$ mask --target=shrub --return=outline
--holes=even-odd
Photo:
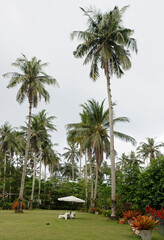
[[[19,204],[19,202],[15,201],[17,202],[13,202],[12,207],[13,210],[16,210]],[[22,203],[22,209],[25,209],[26,207],[26,205],[23,201]]]
[[[119,224],[125,224],[126,220],[124,219],[120,219]]]
[[[111,213],[111,211],[109,210],[103,210],[102,214],[106,217],[110,217]]]
[[[4,202],[2,206],[2,209],[5,210],[11,210],[12,204],[8,202]]]
[[[90,208],[89,211],[91,213],[95,213],[95,209],[97,208]]]
[[[159,220],[153,220],[153,216],[149,216],[143,215],[144,216],[140,215],[136,216],[138,217],[133,217],[133,220],[129,221],[131,222],[130,226],[136,228],[138,230],[151,230],[155,229],[156,226],[159,225]]]
[[[89,211],[91,213],[99,212],[97,213],[102,214],[103,211],[104,210],[98,207],[93,207],[95,208],[90,208]]]
[[[123,218],[127,220],[132,219],[134,217],[136,217],[141,214],[139,211],[133,210],[130,210],[123,212]]]

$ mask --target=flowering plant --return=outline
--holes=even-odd
[[[157,220],[155,220],[157,221],[153,220],[153,216],[148,216],[144,215],[142,216],[143,215],[139,215],[136,217],[131,218],[134,219],[130,221],[131,224],[130,225],[133,229],[133,227],[136,228],[138,230],[151,230],[155,229],[156,226],[159,225],[159,221]]]
[[[126,220],[124,219],[120,219],[119,224],[125,224]]]
[[[123,212],[123,218],[127,220],[132,219],[134,217],[136,217],[141,214],[139,211],[133,210],[128,210],[130,211]]]
[[[15,202],[13,202],[12,207],[13,210],[16,210],[19,204],[19,202],[17,201]],[[22,209],[25,209],[26,207],[26,205],[23,201],[22,203]]]

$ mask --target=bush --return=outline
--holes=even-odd
[[[13,210],[16,210],[19,204],[19,202],[15,201],[17,202],[13,202],[12,207]],[[22,209],[25,209],[26,207],[26,205],[23,201],[22,203]]]
[[[12,204],[8,202],[4,202],[2,206],[2,209],[5,210],[11,210]]]
[[[98,207],[93,207],[95,208],[90,208],[89,211],[91,213],[99,212],[97,213],[102,214],[103,211],[104,210]]]
[[[110,217],[111,213],[111,210],[103,210],[102,214],[106,217]]]
[[[136,216],[138,217],[133,217],[133,220],[129,221],[131,222],[130,226],[136,228],[138,230],[152,230],[156,228],[156,226],[160,224],[159,221],[159,220],[154,221],[153,218],[153,216],[149,216],[143,215],[144,216],[140,215]]]
[[[132,219],[134,217],[136,217],[141,214],[139,211],[133,210],[128,210],[130,211],[123,212],[123,218],[127,220]]]
[[[119,224],[125,224],[126,220],[124,219],[120,219]]]

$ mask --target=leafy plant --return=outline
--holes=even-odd
[[[110,217],[111,213],[111,211],[109,210],[103,210],[102,214],[106,217]]]
[[[95,208],[90,208],[89,211],[91,213],[99,212],[97,213],[102,214],[103,210],[102,209],[98,207],[93,207]]]
[[[127,220],[132,219],[134,217],[136,217],[141,214],[139,211],[133,210],[130,210],[123,212],[123,218]]]
[[[16,203],[15,201],[12,205],[12,208],[13,210],[17,209],[17,208],[19,204],[20,203],[16,201]],[[26,207],[26,205],[23,201],[22,203],[22,209],[25,209]]]
[[[11,210],[12,204],[8,202],[5,202],[2,206],[3,210]]]
[[[126,220],[124,219],[120,219],[119,224],[125,224]]]
[[[140,215],[136,216],[138,217],[133,217],[133,220],[129,221],[131,222],[130,226],[136,228],[138,230],[151,230],[155,229],[158,224],[159,226],[159,220],[153,220],[153,216],[149,216],[143,215],[144,216]]]

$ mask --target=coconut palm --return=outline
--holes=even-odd
[[[104,107],[104,101],[100,104],[93,99],[92,100],[88,100],[88,102],[81,105],[83,109],[83,113],[80,113],[81,119],[81,123],[69,124],[67,126],[68,133],[67,131],[68,138],[74,137],[75,140],[77,136],[83,139],[83,148],[88,150],[88,158],[91,165],[92,165],[92,160],[91,162],[92,154],[94,153],[96,160],[96,179],[95,184],[94,203],[96,200],[97,191],[98,171],[99,169],[103,160],[104,152],[108,157],[109,153],[109,145],[110,145],[108,133],[109,125],[109,109],[105,110]],[[135,139],[125,134],[115,131],[114,133],[116,137],[118,137],[123,140],[135,144]],[[115,124],[121,122],[129,122],[129,119],[125,117],[117,117],[119,118],[114,118],[113,123]],[[92,186],[92,182],[91,180],[91,184]]]
[[[2,126],[1,125],[0,132],[0,150],[3,152],[4,156],[4,172],[3,189],[2,199],[4,202],[5,194],[6,176],[6,172],[7,156],[7,152],[9,152],[10,156],[10,163],[12,158],[11,156],[13,156],[14,149],[16,149],[18,147],[17,144],[13,129],[11,125],[7,122]]]
[[[57,131],[56,127],[53,123],[53,120],[57,117],[53,116],[47,116],[46,110],[45,109],[36,114],[32,115],[32,119],[35,118],[37,118],[37,120],[40,126],[40,129],[44,130],[46,133],[52,131]],[[40,201],[41,181],[41,176],[42,162],[43,152],[43,148],[48,150],[47,145],[48,144],[46,140],[45,142],[44,140],[43,145],[40,146],[39,153],[39,160],[40,164],[39,169],[39,182],[38,199],[38,205]],[[53,150],[51,151],[52,155],[52,159],[56,159],[55,160],[55,162],[57,161],[57,157],[55,153],[54,153],[56,157],[54,158],[53,155]],[[47,164],[45,162],[45,175],[46,173],[46,168]],[[44,155],[46,155],[45,153]],[[51,147],[50,148],[51,150]]]
[[[53,116],[50,116],[48,117],[45,109],[44,109],[37,114],[33,114],[32,117],[33,119],[33,117],[37,117],[38,120],[40,125],[40,128],[45,129],[47,131],[57,131],[56,127],[53,123],[53,120],[57,117]]]
[[[124,153],[123,152],[119,158],[118,157],[119,162],[118,160],[116,164],[119,166],[120,166],[121,170],[122,169],[127,165],[129,164],[129,159],[128,155],[127,155]]]
[[[59,173],[60,166],[61,168],[60,164],[60,160],[61,154],[55,151],[53,151],[52,158],[51,157],[51,162],[49,163],[49,167],[50,177],[52,177],[54,175],[56,178],[58,171]]]
[[[65,177],[69,179],[70,180],[74,179],[73,178],[72,165],[73,164],[69,162],[65,162],[61,168],[61,171],[62,177]],[[76,163],[74,163],[74,178],[75,180],[78,176],[78,169]]]
[[[76,180],[75,179],[75,167],[76,161],[79,161],[80,152],[79,151],[77,143],[73,142],[68,142],[68,144],[69,146],[64,148],[65,152],[63,154],[64,159],[66,159],[66,160],[71,162],[72,166],[72,181]]]
[[[48,75],[44,72],[43,73],[43,68],[47,66],[47,63],[43,63],[35,57],[32,58],[30,62],[25,55],[24,56],[23,53],[21,58],[17,58],[15,62],[11,64],[13,65],[12,66],[19,68],[21,71],[21,73],[15,72],[10,72],[3,75],[5,77],[11,77],[10,83],[8,84],[7,88],[11,88],[21,84],[21,86],[17,94],[16,99],[21,105],[25,100],[27,97],[29,104],[28,132],[27,135],[26,147],[25,152],[25,158],[24,162],[22,175],[21,184],[19,195],[19,203],[20,201],[19,208],[20,212],[22,212],[22,203],[23,199],[24,187],[28,158],[28,154],[30,142],[31,130],[31,115],[32,107],[37,107],[38,103],[41,99],[42,98],[44,98],[45,102],[49,102],[50,98],[48,91],[46,90],[44,86],[45,84],[50,85],[56,85],[57,81],[53,78]]]
[[[84,31],[75,31],[71,33],[72,40],[76,37],[81,40],[83,40],[83,42],[77,46],[76,51],[74,51],[74,57],[81,58],[85,56],[84,64],[91,62],[90,76],[95,82],[99,76],[99,64],[104,71],[106,77],[107,83],[107,88],[109,109],[110,137],[110,147],[111,169],[112,187],[111,196],[112,202],[111,213],[111,217],[115,217],[115,205],[116,201],[115,190],[115,159],[114,142],[113,119],[112,99],[111,92],[111,77],[114,73],[118,78],[121,77],[125,70],[127,70],[131,67],[130,54],[129,48],[130,49],[137,52],[137,47],[135,39],[131,37],[133,33],[133,30],[123,27],[122,22],[122,17],[127,7],[123,7],[122,9],[115,7],[112,11],[104,13],[104,14],[99,11],[93,10],[91,9],[85,10],[81,8],[85,15],[88,19],[88,28]]]
[[[164,147],[164,143],[163,142],[159,143],[155,143],[155,138],[146,138],[147,142],[141,142],[138,148],[137,147],[137,151],[144,160],[147,158],[149,158],[150,162],[151,163],[153,159],[155,159],[160,153],[159,149],[162,147]]]
[[[32,187],[30,203],[30,210],[32,210],[32,206],[34,198],[34,192],[36,173],[37,160],[37,156],[39,156],[43,145],[45,142],[49,141],[49,137],[50,137],[47,133],[47,132],[42,126],[40,123],[39,118],[38,120],[37,116],[33,116],[32,118],[31,127],[31,136],[30,141],[31,149],[34,153],[34,156],[32,160],[33,164],[33,176]],[[27,131],[28,128],[22,126],[23,130]]]
[[[135,155],[137,154],[133,151],[131,151],[129,157],[129,164],[130,164],[138,168],[140,167],[140,164],[143,164],[143,161],[141,161],[139,155]]]

